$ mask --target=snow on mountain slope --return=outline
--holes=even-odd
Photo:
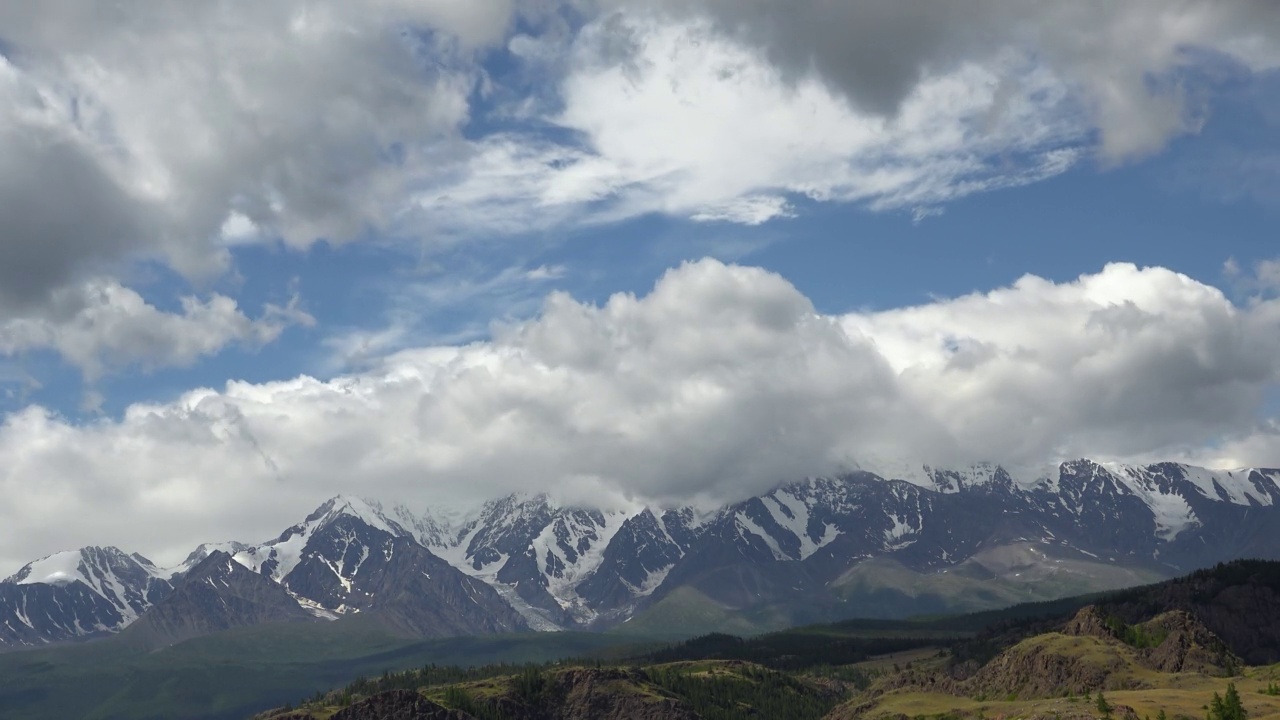
[[[31,645],[116,632],[133,622],[172,589],[167,574],[141,555],[129,555],[114,547],[87,547],[79,550],[56,553],[28,564],[0,584],[0,644]]]
[[[1156,481],[1164,476],[1154,474],[1145,468],[1115,463],[1110,463],[1103,466],[1131,492],[1142,500],[1151,511],[1155,520],[1157,536],[1163,540],[1171,540],[1188,528],[1201,523],[1186,500],[1171,483]]]
[[[282,582],[302,560],[304,551],[315,534],[330,526],[334,521],[343,516],[353,517],[374,528],[396,537],[412,536],[411,532],[395,521],[387,517],[380,504],[374,501],[343,495],[332,498],[323,504],[302,522],[287,529],[277,538],[260,545],[246,547],[232,555],[235,561],[255,572],[267,575],[277,582]]]
[[[30,563],[13,576],[8,579],[21,585],[26,584],[41,583],[53,585],[65,585],[78,580],[89,582],[88,573],[82,572],[84,550],[60,552]]]
[[[1255,482],[1253,478],[1256,471],[1252,468],[1229,471],[1217,471],[1185,465],[1181,465],[1185,478],[1192,483],[1208,498],[1228,501],[1238,505],[1271,505],[1276,501],[1271,491],[1274,487],[1274,479],[1267,476],[1272,482],[1272,488],[1268,489],[1265,483]]]
[[[6,581],[21,585],[43,584],[57,586],[66,586],[72,583],[81,583],[108,602],[122,614],[122,626],[131,622],[151,604],[147,598],[154,581],[165,577],[164,573],[148,560],[138,554],[128,555],[115,547],[88,547],[75,551],[60,552],[26,565]]]
[[[1280,555],[1280,469],[1209,470],[1176,463],[1141,465],[1095,462],[1081,458],[1051,467],[1012,468],[988,463],[948,469],[909,463],[865,463],[858,472],[787,483],[759,496],[707,512],[636,507],[612,510],[563,506],[543,494],[515,494],[492,500],[468,515],[432,508],[424,514],[351,496],[334,497],[274,539],[254,546],[233,542],[202,544],[179,566],[164,569],[113,548],[87,548],[36,560],[0,584],[0,645],[38,644],[118,631],[154,605],[186,573],[215,552],[227,552],[238,565],[280,585],[312,615],[329,618],[379,608],[379,592],[460,602],[453,616],[428,618],[426,606],[400,608],[402,620],[452,627],[510,627],[519,620],[500,619],[492,604],[473,616],[467,599],[478,587],[505,611],[508,604],[535,630],[610,626],[659,601],[673,588],[693,583],[712,596],[723,585],[725,602],[747,601],[772,586],[778,602],[790,602],[786,592],[821,593],[825,583],[870,558],[887,558],[914,572],[940,572],[992,548],[1028,543],[1135,567],[1186,570],[1233,557]],[[432,568],[413,589],[386,575],[408,567]],[[445,586],[471,589],[452,597]]]
[[[565,610],[582,619],[589,620],[593,613],[577,593],[577,585],[597,570],[602,562],[605,550],[626,521],[640,511],[622,511],[604,512],[592,510],[564,509],[557,512],[554,518],[531,542],[531,547],[547,581],[547,590]]]
[[[184,575],[214,552],[223,552],[229,555],[234,555],[251,547],[243,543],[235,541],[223,541],[225,542],[203,543],[193,550],[181,564],[164,570],[165,574],[171,578]]]

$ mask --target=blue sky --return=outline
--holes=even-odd
[[[172,553],[223,524],[251,534],[334,492],[463,503],[513,489],[549,489],[573,497],[674,501],[742,496],[784,479],[889,457],[951,464],[992,460],[1030,468],[1081,455],[1119,461],[1173,459],[1218,466],[1279,464],[1280,290],[1280,19],[1248,3],[1138,1],[1091,12],[1058,3],[919,5],[752,2],[378,2],[362,13],[335,2],[192,5],[162,1],[101,16],[91,0],[0,9],[0,428],[0,493],[20,500],[0,523],[0,562],[55,541],[51,518],[88,516],[103,507],[165,514],[157,553]],[[131,543],[130,529],[108,521],[84,523],[83,541]],[[274,498],[244,515],[234,497]]]

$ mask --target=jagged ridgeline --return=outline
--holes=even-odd
[[[1010,470],[991,464],[951,470],[908,466],[798,481],[724,508],[586,508],[559,505],[544,495],[513,495],[487,503],[474,514],[449,518],[351,497],[335,497],[271,540],[203,544],[178,566],[161,568],[139,555],[103,547],[64,552],[33,562],[0,584],[0,647],[33,647],[112,636],[137,623],[125,636],[152,649],[200,635],[268,622],[318,623],[358,619],[402,638],[428,638],[538,630],[610,630],[670,639],[714,631],[748,634],[851,617],[902,618],[925,614],[953,614],[1143,584],[1237,557],[1280,557],[1280,470],[1212,471],[1171,463],[1131,467],[1080,460],[1039,470]]]
[[[1232,613],[1245,606],[1273,618],[1280,610],[1280,563],[1251,561],[1219,566],[1178,580],[1123,592],[1020,606],[1004,611],[922,621],[853,621],[746,638],[714,634],[616,661],[564,661],[552,664],[458,669],[433,666],[370,678],[258,716],[259,720],[422,718],[538,720],[545,718],[891,718],[914,717],[951,718],[1200,718],[1208,708],[1212,720],[1266,718],[1280,713],[1280,633],[1267,625],[1247,637],[1241,630],[1249,621]]]

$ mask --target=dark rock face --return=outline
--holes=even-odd
[[[1115,639],[1115,634],[1107,624],[1099,609],[1092,604],[1081,609],[1063,629],[1063,634],[1080,637],[1091,637],[1107,639]]]
[[[1143,630],[1149,634],[1164,635],[1163,641],[1143,653],[1143,665],[1162,672],[1198,672],[1209,675],[1230,674],[1228,669],[1241,666],[1243,662],[1226,647],[1225,643],[1193,616],[1185,611],[1174,611],[1160,615],[1143,624]]]
[[[682,701],[657,692],[641,671],[621,668],[594,669],[574,668],[555,673],[549,677],[547,688],[535,699],[523,698],[509,692],[483,701],[501,717],[511,720],[696,720],[700,717]]]
[[[654,577],[665,577],[665,573],[682,558],[697,536],[690,528],[691,511],[668,510],[659,517],[649,508],[627,519],[604,551],[600,566],[587,580],[577,586],[577,591],[592,608],[605,613],[634,604],[638,597],[657,588],[649,585]]]
[[[1263,665],[1280,662],[1280,572],[1274,564],[1247,560],[1233,562],[1193,573],[1185,577],[1150,588],[1141,588],[1119,594],[1105,603],[1104,612],[1116,615],[1128,623],[1142,622],[1157,614],[1169,611],[1182,611],[1188,614],[1250,665]]]
[[[552,699],[546,717],[562,720],[695,720],[699,717],[680,700],[635,691],[646,679],[635,671],[620,669],[594,669],[580,668],[559,673],[554,677],[550,693]]]
[[[391,690],[357,702],[333,715],[331,720],[473,720],[473,716],[460,711],[447,709],[428,700],[419,693],[411,690]]]
[[[314,617],[300,606],[283,587],[237,563],[225,552],[217,551],[193,568],[170,594],[122,633],[122,637],[148,648],[164,647],[184,640],[232,628],[275,622],[301,622],[314,621]]]
[[[387,563],[385,571],[369,575],[359,586],[369,599],[367,608],[390,626],[413,637],[436,637],[510,632],[527,629],[525,621],[492,587],[462,573],[409,538],[397,538],[387,549]]]

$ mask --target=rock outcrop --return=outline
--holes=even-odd
[[[1100,610],[1095,605],[1088,605],[1080,610],[1062,629],[1062,633],[1069,636],[1114,639],[1116,635],[1108,625]]]
[[[355,703],[333,715],[331,720],[474,720],[472,715],[456,710],[447,709],[427,699],[417,692],[410,690],[392,690],[378,694]]]
[[[1232,674],[1235,668],[1244,663],[1229,650],[1223,641],[1192,615],[1184,611],[1171,611],[1140,625],[1148,635],[1163,636],[1163,640],[1155,647],[1142,652],[1141,660],[1146,667],[1163,672],[1198,672],[1211,675]]]

